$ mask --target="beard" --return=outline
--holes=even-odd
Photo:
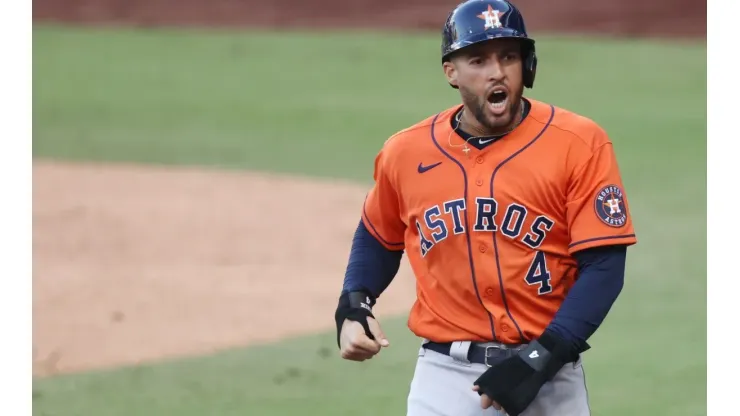
[[[506,111],[501,115],[497,116],[492,114],[487,96],[478,95],[460,85],[459,89],[464,106],[469,110],[479,125],[479,126],[471,126],[475,131],[467,133],[484,136],[504,134],[512,129],[517,121],[517,116],[521,108],[521,104],[522,90],[507,96]]]

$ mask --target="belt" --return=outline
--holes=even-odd
[[[467,354],[467,359],[472,363],[484,364],[489,367],[503,360],[513,356],[526,347],[528,344],[513,344],[513,345],[497,343],[481,343],[471,342]],[[423,344],[423,348],[450,356],[452,343],[439,343],[431,341]]]

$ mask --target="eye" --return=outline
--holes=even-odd
[[[473,58],[468,62],[472,65],[480,65],[482,63],[482,59],[477,57],[475,58]]]

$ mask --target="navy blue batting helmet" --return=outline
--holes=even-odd
[[[506,0],[468,0],[458,5],[449,15],[444,25],[442,44],[442,62],[447,61],[453,53],[468,46],[493,39],[508,38],[522,39],[524,66],[523,82],[525,87],[529,88],[533,87],[537,63],[537,58],[535,52],[535,41],[528,36],[522,14],[512,3]]]

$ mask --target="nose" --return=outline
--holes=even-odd
[[[500,81],[504,79],[505,75],[501,63],[498,59],[494,58],[489,60],[488,71],[488,79],[491,81]]]

